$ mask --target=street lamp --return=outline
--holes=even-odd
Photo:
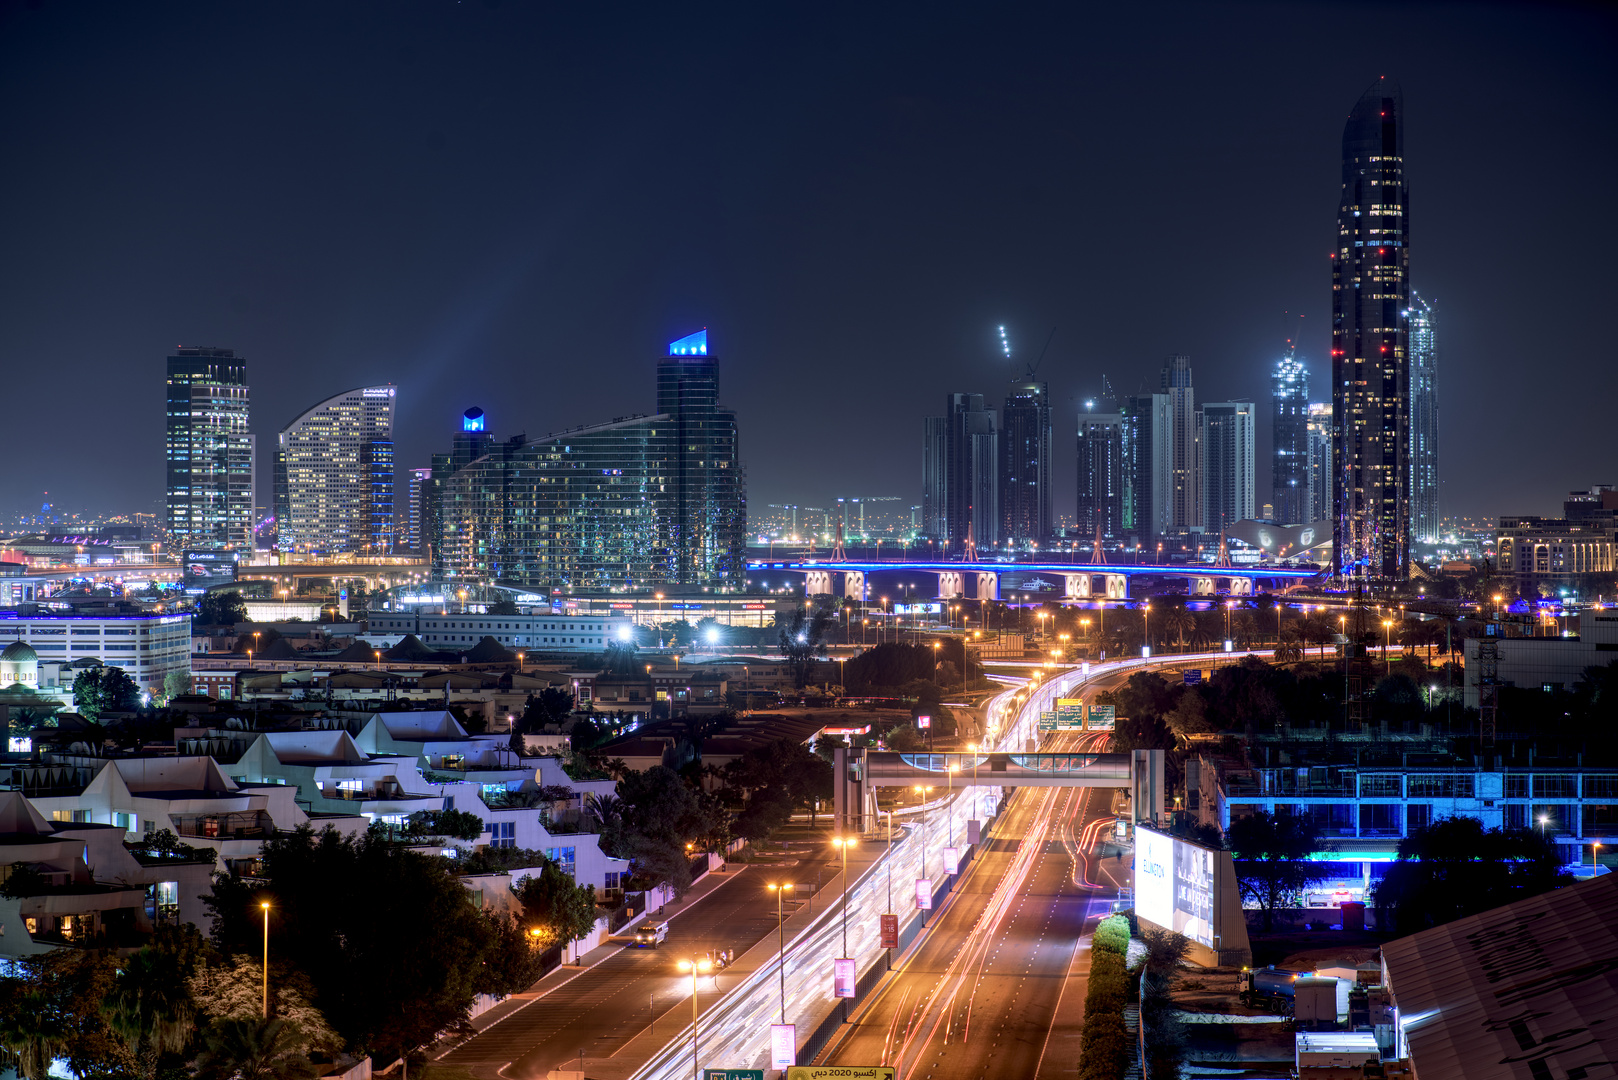
[[[693,1020],[693,1054],[694,1080],[701,1080],[701,1071],[699,1062],[698,1035],[699,1013],[697,991],[697,981],[700,974],[704,974],[712,970],[713,964],[707,958],[697,959],[680,959],[677,966],[682,972],[689,970],[692,978]]]
[[[798,887],[793,883],[770,883],[766,887],[777,895],[778,909],[778,964],[780,980],[780,1024],[785,1025],[785,981],[784,958],[784,916],[782,904],[785,891]]]
[[[1385,670],[1385,675],[1391,675],[1391,657],[1390,653],[1391,641],[1391,630],[1392,620],[1385,619],[1382,621],[1385,631],[1385,644],[1384,648]]]
[[[1547,815],[1541,814],[1538,818],[1538,823],[1541,829],[1542,839],[1545,837],[1546,826],[1549,820]]]
[[[921,873],[928,882],[928,889],[931,890],[931,883],[930,878],[925,878],[928,872],[927,868],[928,826],[928,814],[926,802],[926,796],[933,788],[927,785],[914,785],[913,790],[920,796],[922,803],[923,838],[922,843]],[[923,927],[926,927],[927,915],[927,909],[923,908]]]
[[[847,931],[848,897],[848,882],[847,857],[849,849],[858,843],[855,837],[833,837],[832,844],[840,851],[841,861],[843,893],[842,906],[842,951],[840,955],[844,958],[849,958]],[[844,1023],[848,1020],[847,999],[843,999]]]
[[[260,905],[263,915],[263,982],[262,1005],[262,1018],[268,1021],[269,1011],[268,946],[269,942],[268,931],[268,917],[270,905],[268,901],[261,901]]]

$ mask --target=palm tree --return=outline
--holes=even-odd
[[[587,793],[584,802],[587,815],[604,829],[621,818],[625,805],[622,799],[613,794]]]
[[[1187,633],[1195,630],[1196,622],[1194,615],[1182,604],[1177,604],[1167,608],[1161,617],[1163,629],[1177,637],[1179,648],[1184,651]]]
[[[14,1057],[18,1074],[26,1080],[47,1080],[52,1062],[65,1047],[69,1033],[66,1020],[45,992],[34,988],[7,1002],[15,1008],[0,1009],[0,1045]]]
[[[155,1078],[160,1054],[183,1051],[195,1026],[195,1006],[176,956],[148,946],[136,953],[125,963],[112,993],[108,995],[104,1007],[109,1025],[129,1046],[145,1077]]]
[[[228,1080],[311,1080],[318,1072],[302,1052],[304,1044],[298,1029],[283,1019],[273,1018],[268,1020],[218,1019],[207,1030],[205,1047],[197,1062],[199,1076]]]

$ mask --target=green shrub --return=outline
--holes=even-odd
[[[1110,916],[1098,925],[1092,939],[1091,968],[1081,1043],[1080,1080],[1120,1080],[1127,1068],[1130,1058],[1130,1040],[1123,1021],[1123,1008],[1133,997],[1135,981],[1127,973],[1126,962],[1129,940],[1128,920],[1120,916]]]
[[[1126,1072],[1130,1058],[1130,1039],[1121,1014],[1104,1013],[1096,1016],[1086,1015],[1085,1026],[1081,1042],[1080,1080],[1119,1080]]]

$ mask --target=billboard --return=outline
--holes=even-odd
[[[238,553],[233,551],[207,551],[189,550],[183,552],[184,584],[187,589],[205,590],[211,586],[231,582],[236,579],[236,566]]]
[[[1216,853],[1211,850],[1139,825],[1135,831],[1135,849],[1133,883],[1137,916],[1161,927],[1173,930],[1209,948],[1213,948],[1214,901]]]
[[[852,958],[836,958],[834,962],[834,997],[841,999],[853,999],[856,995],[856,964]]]

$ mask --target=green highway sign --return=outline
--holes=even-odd
[[[703,1072],[703,1080],[763,1080],[765,1071],[756,1069],[731,1069],[705,1068]]]

